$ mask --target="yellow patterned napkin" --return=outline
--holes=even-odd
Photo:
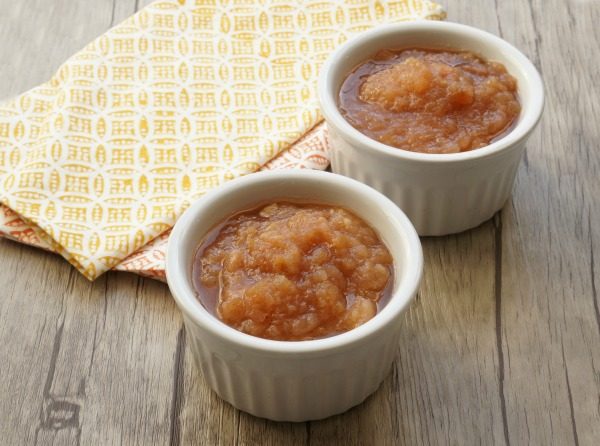
[[[352,35],[379,23],[424,18],[440,18],[444,14],[438,5],[423,0],[367,1],[183,0],[155,2],[102,36],[65,62],[50,81],[0,106],[0,202],[15,211],[51,249],[58,251],[89,279],[93,279],[171,227],[190,203],[212,188],[232,178],[255,171],[294,142],[321,120],[316,95],[316,81],[321,63],[335,47]]]

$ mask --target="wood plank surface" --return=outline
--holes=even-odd
[[[423,239],[426,270],[419,297],[406,314],[402,339],[393,371],[378,391],[362,405],[340,416],[312,423],[272,423],[239,412],[213,395],[194,366],[179,314],[164,284],[126,274],[110,273],[90,284],[59,257],[0,239],[0,444],[69,445],[73,444],[266,445],[342,445],[600,444],[600,317],[598,291],[600,284],[600,183],[600,155],[597,148],[600,137],[600,62],[600,4],[595,0],[517,0],[474,2],[446,1],[448,19],[487,29],[514,44],[535,62],[545,81],[547,100],[542,123],[529,142],[527,155],[520,168],[512,199],[499,215],[473,231],[449,237]],[[0,98],[8,98],[47,79],[62,61],[98,35],[149,2],[142,0],[52,0],[0,0]]]

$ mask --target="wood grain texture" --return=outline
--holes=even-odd
[[[477,229],[451,237],[423,239],[426,268],[422,290],[405,317],[403,335],[393,372],[364,404],[340,416],[312,423],[275,423],[251,417],[222,402],[205,384],[194,365],[178,312],[165,285],[130,275],[110,273],[90,285],[59,257],[0,239],[0,444],[69,445],[73,444],[264,445],[307,445],[570,444],[593,445],[600,444],[600,236],[598,225],[600,218],[600,156],[597,147],[600,136],[600,66],[596,58],[600,45],[600,9],[596,0],[550,0],[466,2],[444,0],[450,20],[477,26],[498,34],[521,49],[538,65],[546,84],[547,103],[541,124],[530,140],[527,155],[519,171],[513,197],[500,214]],[[53,1],[29,0],[0,0],[0,98],[10,97],[47,79],[63,60],[111,26],[150,2],[146,0]]]
[[[600,440],[600,386],[600,338],[597,295],[595,288],[594,242],[597,250],[600,203],[598,173],[600,158],[597,151],[600,129],[597,117],[600,89],[597,84],[599,65],[590,58],[592,48],[599,46],[598,27],[600,12],[597,2],[569,2],[567,9],[564,2],[548,1],[515,2],[512,8],[499,9],[503,36],[520,47],[536,61],[546,83],[547,102],[544,119],[529,145],[527,162],[519,172],[512,205],[504,212],[502,238],[502,344],[505,355],[505,393],[510,439],[515,444],[598,444]],[[541,14],[542,6],[552,14]]]

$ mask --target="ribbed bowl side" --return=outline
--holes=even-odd
[[[377,389],[389,371],[397,349],[398,334],[388,337],[387,342],[367,345],[352,354],[345,353],[342,358],[335,354],[330,358],[324,357],[306,360],[306,362],[286,359],[277,360],[272,358],[264,361],[240,358],[229,360],[212,351],[210,342],[204,342],[197,330],[187,328],[191,334],[191,347],[208,385],[222,398],[237,408],[256,416],[278,421],[302,421],[320,419],[343,412],[362,402]]]
[[[353,178],[370,186],[386,195],[405,212],[421,236],[452,234],[476,227],[493,216],[504,204],[510,196],[522,152],[518,150],[494,163],[487,160],[482,163],[482,171],[473,173],[473,165],[466,166],[463,173],[455,166],[448,166],[456,171],[455,175],[441,175],[440,165],[430,170],[425,163],[420,171],[415,169],[403,170],[402,160],[394,159],[385,166],[378,166],[379,160],[368,159],[362,154],[358,155],[354,150],[333,149],[331,159],[333,172]],[[395,164],[399,166],[396,172],[390,170]]]

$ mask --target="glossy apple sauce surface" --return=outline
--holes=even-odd
[[[268,204],[233,215],[212,230],[198,247],[192,268],[194,284],[199,299],[205,308],[228,325],[250,335],[274,340],[297,341],[324,338],[351,330],[372,318],[389,297],[393,281],[393,262],[389,251],[372,228],[361,219],[346,209],[329,205],[280,201]]]
[[[382,50],[355,68],[343,82],[339,95],[339,109],[347,121],[362,133],[384,144],[409,151],[428,153],[458,153],[483,147],[508,133],[516,122],[521,109],[517,93],[517,82],[500,63],[485,60],[471,52],[411,48],[396,50],[390,49]]]

